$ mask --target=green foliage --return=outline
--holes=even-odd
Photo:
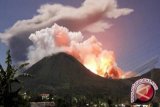
[[[12,65],[12,61],[10,53],[10,50],[8,50],[7,53],[6,62],[5,60],[6,65],[6,69],[4,69],[0,64],[0,106],[9,107],[18,107],[22,106],[25,107],[30,105],[27,105],[26,101],[23,96],[19,94],[21,90],[22,89],[20,83],[21,85],[21,81],[17,78],[20,76],[30,76],[27,74],[20,73],[26,65],[29,65],[26,63],[21,65],[17,67],[16,67]],[[15,89],[13,89],[13,84],[18,84],[19,87]]]

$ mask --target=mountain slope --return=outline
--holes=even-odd
[[[152,74],[153,80],[155,79],[156,83],[160,83],[159,79],[160,75],[158,74],[160,74],[158,68],[153,74],[149,72],[141,77],[137,77],[128,79],[118,80],[114,80],[100,77],[100,76],[94,74],[87,69],[78,61],[73,57],[65,53],[58,53],[58,54],[47,57],[39,61],[26,71],[28,73],[32,75],[34,77],[30,78],[23,78],[24,83],[26,88],[26,90],[30,91],[34,93],[52,93],[62,95],[70,94],[93,95],[103,95],[112,96],[116,98],[123,97],[129,100],[130,94],[130,89],[132,84],[138,79],[143,77],[147,77],[150,78]],[[152,72],[156,70],[151,71]]]

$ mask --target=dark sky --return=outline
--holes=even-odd
[[[115,20],[110,20],[113,24],[113,26],[104,33],[101,33],[96,36],[98,40],[102,42],[104,50],[105,49],[109,49],[114,51],[116,55],[117,59],[118,65],[125,70],[133,70],[140,65],[144,64],[146,62],[154,57],[159,57],[160,55],[160,11],[159,13],[160,8],[159,3],[160,5],[160,0],[118,0],[118,3],[120,7],[124,7],[134,9],[134,12],[126,16],[122,17],[121,17]],[[3,33],[6,29],[10,27],[18,20],[25,19],[29,19],[36,15],[36,11],[42,4],[51,3],[58,3],[66,5],[70,5],[76,7],[80,6],[83,1],[84,0],[0,0],[0,32]],[[4,63],[5,54],[7,49],[7,48],[4,44],[0,43],[0,63]],[[159,62],[156,66],[160,68],[160,63]]]

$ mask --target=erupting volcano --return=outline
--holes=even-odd
[[[41,59],[46,56],[52,55],[52,54],[60,52],[64,52],[69,54],[73,56],[87,68],[92,72],[102,77],[117,79],[129,77],[129,75],[127,76],[119,66],[118,68],[116,61],[115,56],[113,51],[107,50],[103,50],[102,48],[102,44],[94,37],[96,36],[92,36],[86,40],[83,40],[83,34],[82,36],[81,32],[71,32],[66,28],[55,24],[50,28],[48,28],[37,31],[29,36],[29,38],[33,43],[34,44],[29,47],[28,58],[28,60],[26,60],[32,64],[33,64]]]

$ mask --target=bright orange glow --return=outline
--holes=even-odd
[[[68,46],[69,40],[68,36],[65,36],[67,35],[63,32],[59,32],[59,34],[58,32],[55,39],[57,46]]]
[[[63,50],[69,54],[73,56],[87,68],[92,72],[102,77],[108,78],[119,79],[127,78],[129,76],[125,74],[122,69],[120,69],[117,65],[115,56],[113,51],[105,50],[104,50],[101,48],[102,44],[94,37],[96,36],[91,36],[90,38],[85,41],[81,43],[79,42],[71,41],[69,37],[66,32],[61,32],[56,32],[56,37],[55,35],[54,41],[58,47],[63,47]]]
[[[112,52],[104,52],[103,54],[99,54],[101,55],[97,57],[91,56],[90,56],[86,59],[88,60],[84,62],[84,66],[90,70],[94,73],[103,77],[114,78],[112,79],[126,78],[122,75],[123,73],[123,71],[119,68],[118,68],[116,63],[115,60],[114,53]]]
[[[50,28],[43,29],[39,31],[38,30],[35,34],[31,34],[29,38],[33,43],[33,44],[30,49],[29,47],[29,52],[27,56],[28,60],[27,62],[29,62],[33,64],[37,61],[41,59],[46,56],[54,54],[54,53],[63,52],[73,56],[75,58],[82,64],[92,72],[102,77],[106,78],[121,79],[131,77],[133,73],[129,72],[125,72],[120,68],[116,62],[116,59],[113,51],[105,49],[102,48],[102,44],[101,42],[97,40],[96,36],[93,35],[83,40],[84,37],[81,32],[72,32],[70,31],[65,27],[55,24]],[[40,55],[34,54],[40,51]],[[119,42],[114,42],[117,43]]]

